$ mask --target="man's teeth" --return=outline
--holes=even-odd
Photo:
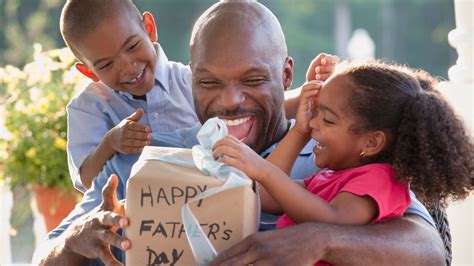
[[[324,149],[325,147],[326,146],[319,144],[321,143],[317,143],[316,145],[318,149]]]
[[[227,126],[237,126],[242,124],[250,120],[251,117],[249,116],[241,118],[232,120],[222,119]]]

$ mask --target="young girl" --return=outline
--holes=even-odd
[[[277,228],[310,221],[344,224],[365,224],[401,216],[409,205],[408,185],[423,202],[445,202],[448,198],[462,199],[468,196],[472,188],[470,177],[474,176],[474,147],[461,121],[435,88],[437,81],[425,72],[373,61],[364,63],[348,62],[340,65],[334,74],[322,87],[309,83],[303,87],[296,124],[281,141],[275,150],[264,160],[243,143],[231,136],[227,136],[214,145],[213,155],[221,161],[242,170],[251,178],[261,183],[262,209],[267,212],[286,213],[277,221]],[[316,165],[323,170],[304,180],[296,183],[288,177],[296,157],[312,136],[318,143],[314,148]]]

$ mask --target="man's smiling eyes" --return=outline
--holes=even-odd
[[[269,80],[263,77],[253,77],[251,78],[246,79],[243,81],[244,85],[251,86],[256,86],[260,85],[266,81]]]
[[[242,85],[246,86],[250,86],[250,87],[254,86],[258,86],[262,84],[269,79],[265,78],[266,77],[253,77],[251,78],[243,79],[241,82]],[[203,87],[208,88],[209,88],[218,86],[222,84],[222,82],[218,80],[206,79],[202,79],[197,82]]]
[[[214,80],[209,80],[205,79],[207,80],[200,80],[199,83],[201,87],[208,88],[214,87],[219,85],[220,83],[218,81]]]

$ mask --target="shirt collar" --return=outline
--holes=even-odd
[[[315,144],[315,143],[314,139],[311,139],[300,152],[299,155],[302,156],[307,156],[313,153],[313,148]],[[261,157],[266,157],[275,149],[278,144],[278,142],[269,147],[259,155],[263,156]],[[296,122],[294,119],[291,119],[290,122],[290,128],[294,127]]]
[[[156,82],[160,85],[157,85],[162,88],[165,92],[169,94],[169,71],[170,71],[168,58],[158,43],[154,43],[153,45],[156,51],[157,55],[155,70],[154,76],[155,78],[155,85],[153,86],[157,86]],[[127,92],[117,91],[120,95],[124,96],[130,99],[134,99],[132,95],[131,94]]]
[[[155,81],[159,83],[164,90],[168,93],[169,93],[169,74],[170,70],[168,58],[158,43],[154,43],[154,46],[157,52],[157,59],[154,76],[155,74]]]

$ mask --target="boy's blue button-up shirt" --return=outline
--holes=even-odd
[[[67,147],[69,171],[75,187],[82,191],[86,191],[79,177],[79,168],[87,157],[99,144],[107,132],[133,113],[138,108],[142,108],[145,113],[139,123],[148,125],[153,133],[164,132],[170,132],[180,128],[186,128],[191,127],[198,122],[194,109],[191,87],[191,72],[189,67],[175,62],[169,61],[160,46],[156,43],[157,61],[155,72],[155,85],[146,95],[146,101],[133,98],[131,94],[124,92],[119,92],[112,89],[100,82],[96,83],[91,83],[75,97],[71,101],[67,106],[68,122],[68,140]],[[121,158],[127,160],[128,156]]]

